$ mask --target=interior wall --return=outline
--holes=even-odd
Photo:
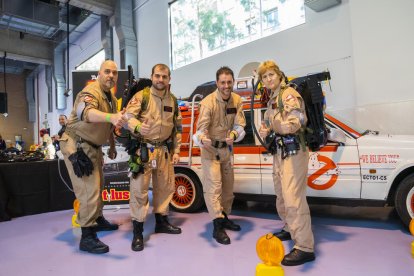
[[[414,109],[414,96],[411,82],[413,78],[414,50],[414,38],[412,28],[414,24],[414,17],[411,13],[414,9],[414,0],[398,0],[394,1],[378,0],[371,0],[357,1],[350,1],[350,7],[352,34],[352,42],[355,62],[354,66],[356,99],[356,109],[357,121],[363,128],[379,130],[385,132],[397,134],[414,134]]]
[[[169,64],[169,33],[168,28],[169,24],[168,17],[168,0],[159,0],[155,1],[147,0],[135,0],[134,5],[133,15],[138,47],[138,69],[134,68],[136,77],[150,77],[152,66],[159,63]],[[178,91],[177,87],[173,87],[174,91]]]
[[[228,65],[233,69],[236,75],[246,63],[274,59],[289,76],[297,76],[329,69],[332,76],[330,84],[332,91],[325,85],[329,112],[337,113],[343,118],[361,128],[367,128],[395,134],[414,134],[414,120],[406,121],[414,115],[414,97],[410,90],[410,79],[414,57],[413,45],[414,39],[411,28],[414,24],[414,17],[409,15],[414,8],[414,1],[408,0],[387,1],[383,0],[343,0],[340,5],[321,12],[316,12],[306,7],[306,23],[286,31],[247,44],[172,71],[172,90],[179,96],[187,96],[200,84],[214,79],[216,70],[223,65]],[[140,77],[149,77],[153,65],[160,62],[170,64],[169,52],[168,15],[168,0],[134,0],[134,12],[138,43],[138,71]],[[400,121],[405,124],[395,124]]]
[[[77,40],[71,43],[69,50],[69,88],[72,88],[72,71],[79,65],[102,49],[100,22],[98,22]],[[61,127],[58,121],[59,115],[64,113],[68,118],[73,106],[73,98],[71,94],[67,99],[67,107],[63,110],[56,110],[56,94],[54,81],[52,81],[53,85],[52,91],[53,97],[53,112],[48,112],[47,88],[45,81],[45,71],[44,67],[40,67],[38,72],[39,90],[39,106],[40,128],[44,128],[46,122],[49,128],[50,126],[51,135],[57,134]],[[34,132],[35,138],[38,132],[35,128]],[[64,66],[66,71],[66,63]],[[36,83],[35,85],[35,91],[36,89]],[[66,51],[65,56],[66,58]]]
[[[6,74],[8,105],[8,117],[0,116],[0,133],[5,141],[7,142],[7,148],[11,142],[15,146],[15,135],[22,135],[22,139],[25,143],[25,149],[29,149],[30,145],[34,142],[33,131],[34,123],[28,121],[28,108],[25,91],[25,78],[24,74],[17,75],[13,74]],[[0,83],[3,84],[4,80],[3,73],[0,76]]]
[[[355,105],[352,44],[349,10],[349,1],[344,0],[341,5],[322,12],[316,12],[306,7],[306,23],[296,27],[238,47],[172,71],[172,90],[177,96],[188,97],[197,86],[205,82],[215,80],[215,73],[219,67],[226,65],[231,67],[237,76],[244,65],[250,62],[258,62],[269,59],[274,59],[288,76],[299,76],[329,70],[332,76],[331,86],[332,91],[327,90],[327,99],[330,108],[349,109]],[[160,1],[136,1],[136,18],[138,42],[139,68],[140,76],[150,76],[151,66],[159,62],[170,64],[169,53],[168,12],[168,0]],[[349,112],[348,117],[352,118],[353,114]]]

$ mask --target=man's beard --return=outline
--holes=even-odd
[[[161,83],[158,83],[154,84],[154,87],[158,90],[165,90],[166,86],[165,84]]]

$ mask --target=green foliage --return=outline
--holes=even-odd
[[[208,46],[209,50],[214,50],[218,46],[222,46],[228,39],[232,39],[236,38],[236,29],[234,25],[226,19],[226,13],[222,12],[222,13],[212,10],[207,10],[207,11],[199,13],[199,34],[202,40],[206,41]]]

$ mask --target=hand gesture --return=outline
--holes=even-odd
[[[178,164],[178,163],[180,159],[180,155],[176,153],[174,153],[172,159],[172,164]]]
[[[204,147],[208,148],[212,148],[212,142],[210,138],[208,138],[208,131],[206,130],[205,129],[204,134],[200,141],[203,146]]]
[[[232,136],[230,131],[228,131],[227,136],[225,140],[227,145],[229,146],[233,146],[234,141],[233,134]]]
[[[117,128],[122,128],[127,122],[127,118],[128,117],[124,116],[125,111],[125,107],[123,110],[117,113],[113,114],[111,114],[110,120],[113,125]]]
[[[145,121],[141,124],[140,131],[139,129],[140,134],[144,136],[149,134],[151,128],[152,122],[147,119],[145,119]]]

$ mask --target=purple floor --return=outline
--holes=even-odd
[[[274,205],[249,203],[235,206],[232,218],[243,227],[241,232],[228,232],[232,242],[228,247],[217,243],[212,239],[212,224],[206,212],[192,214],[172,213],[170,219],[172,223],[181,226],[184,233],[180,235],[154,234],[154,217],[150,214],[144,226],[145,249],[141,252],[133,252],[130,248],[132,233],[128,209],[104,210],[105,217],[122,225],[118,231],[99,233],[100,239],[110,246],[110,252],[102,255],[93,255],[79,251],[80,229],[71,227],[72,210],[16,218],[8,222],[0,222],[0,275],[52,275],[67,276],[96,275],[185,276],[255,276],[255,266],[260,262],[256,254],[255,247],[257,239],[262,235],[282,227],[282,223],[274,213]],[[320,206],[311,206],[312,220],[316,243],[316,261],[297,267],[283,267],[285,275],[316,275],[320,276],[361,275],[414,275],[414,260],[411,256],[411,243],[414,239],[402,225],[391,208],[363,208]],[[285,251],[289,251],[292,244],[284,241]]]

